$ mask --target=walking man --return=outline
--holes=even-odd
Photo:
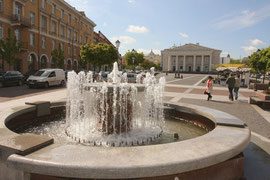
[[[235,96],[235,100],[239,99],[238,98],[238,94],[241,82],[241,79],[239,74],[238,73],[235,79],[234,92]]]
[[[233,73],[231,73],[226,81],[226,84],[228,84],[229,94],[229,98],[232,102],[234,99],[233,95],[233,91],[235,84],[235,77],[231,74]]]

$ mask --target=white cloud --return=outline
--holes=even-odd
[[[139,48],[141,49],[136,50],[139,52],[144,53],[144,55],[148,55],[151,51],[151,48],[150,50]],[[161,51],[156,49],[152,49],[152,51],[156,54],[160,55],[161,53]]]
[[[117,41],[118,40],[121,42],[119,43],[127,44],[131,44],[136,42],[136,39],[133,38],[128,36],[120,36],[118,37],[114,37],[110,38],[111,42],[113,43]]]
[[[263,7],[263,8],[255,10],[256,11],[245,10],[237,14],[232,14],[221,18],[214,23],[214,26],[220,29],[226,28],[235,29],[241,29],[252,26],[265,19],[270,17],[270,5],[266,6]]]
[[[184,38],[189,38],[189,35],[188,35],[184,33],[179,32],[181,33],[178,34]]]
[[[266,43],[258,39],[253,39],[255,40],[250,40],[251,44],[254,46],[261,46],[265,44]]]
[[[150,31],[145,27],[143,26],[139,26],[129,25],[128,29],[126,31],[133,33],[146,33]]]
[[[128,3],[135,3],[135,0],[128,0]]]
[[[258,48],[257,48],[253,46],[243,46],[242,48],[246,54],[247,55],[249,55],[256,51],[257,51]]]

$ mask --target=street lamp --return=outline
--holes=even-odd
[[[257,52],[257,59],[258,61],[256,63],[256,78],[255,87],[255,91],[257,91],[257,81],[258,69],[258,65],[260,58],[260,53],[259,55],[260,49],[258,49]]]
[[[118,54],[118,62],[120,58],[121,62],[120,66],[119,66],[122,71],[122,59],[120,54],[119,53],[120,41],[118,40],[115,42]]]
[[[136,50],[132,49],[132,60],[134,66],[135,58],[135,51]]]

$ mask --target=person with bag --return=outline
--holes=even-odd
[[[234,90],[235,100],[239,99],[238,98],[238,94],[241,82],[240,75],[238,74],[235,79]]]
[[[209,76],[208,79],[206,89],[204,93],[205,94],[209,95],[208,96],[207,100],[208,102],[211,98],[212,100],[212,95],[211,95],[213,91],[213,80],[212,82],[213,77],[211,76]]]

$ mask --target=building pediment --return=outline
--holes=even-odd
[[[186,44],[182,46],[175,47],[168,49],[165,50],[172,51],[222,51],[220,50],[215,49],[211,48],[210,48],[203,46],[202,46],[198,44],[193,44],[189,43],[191,44]]]

